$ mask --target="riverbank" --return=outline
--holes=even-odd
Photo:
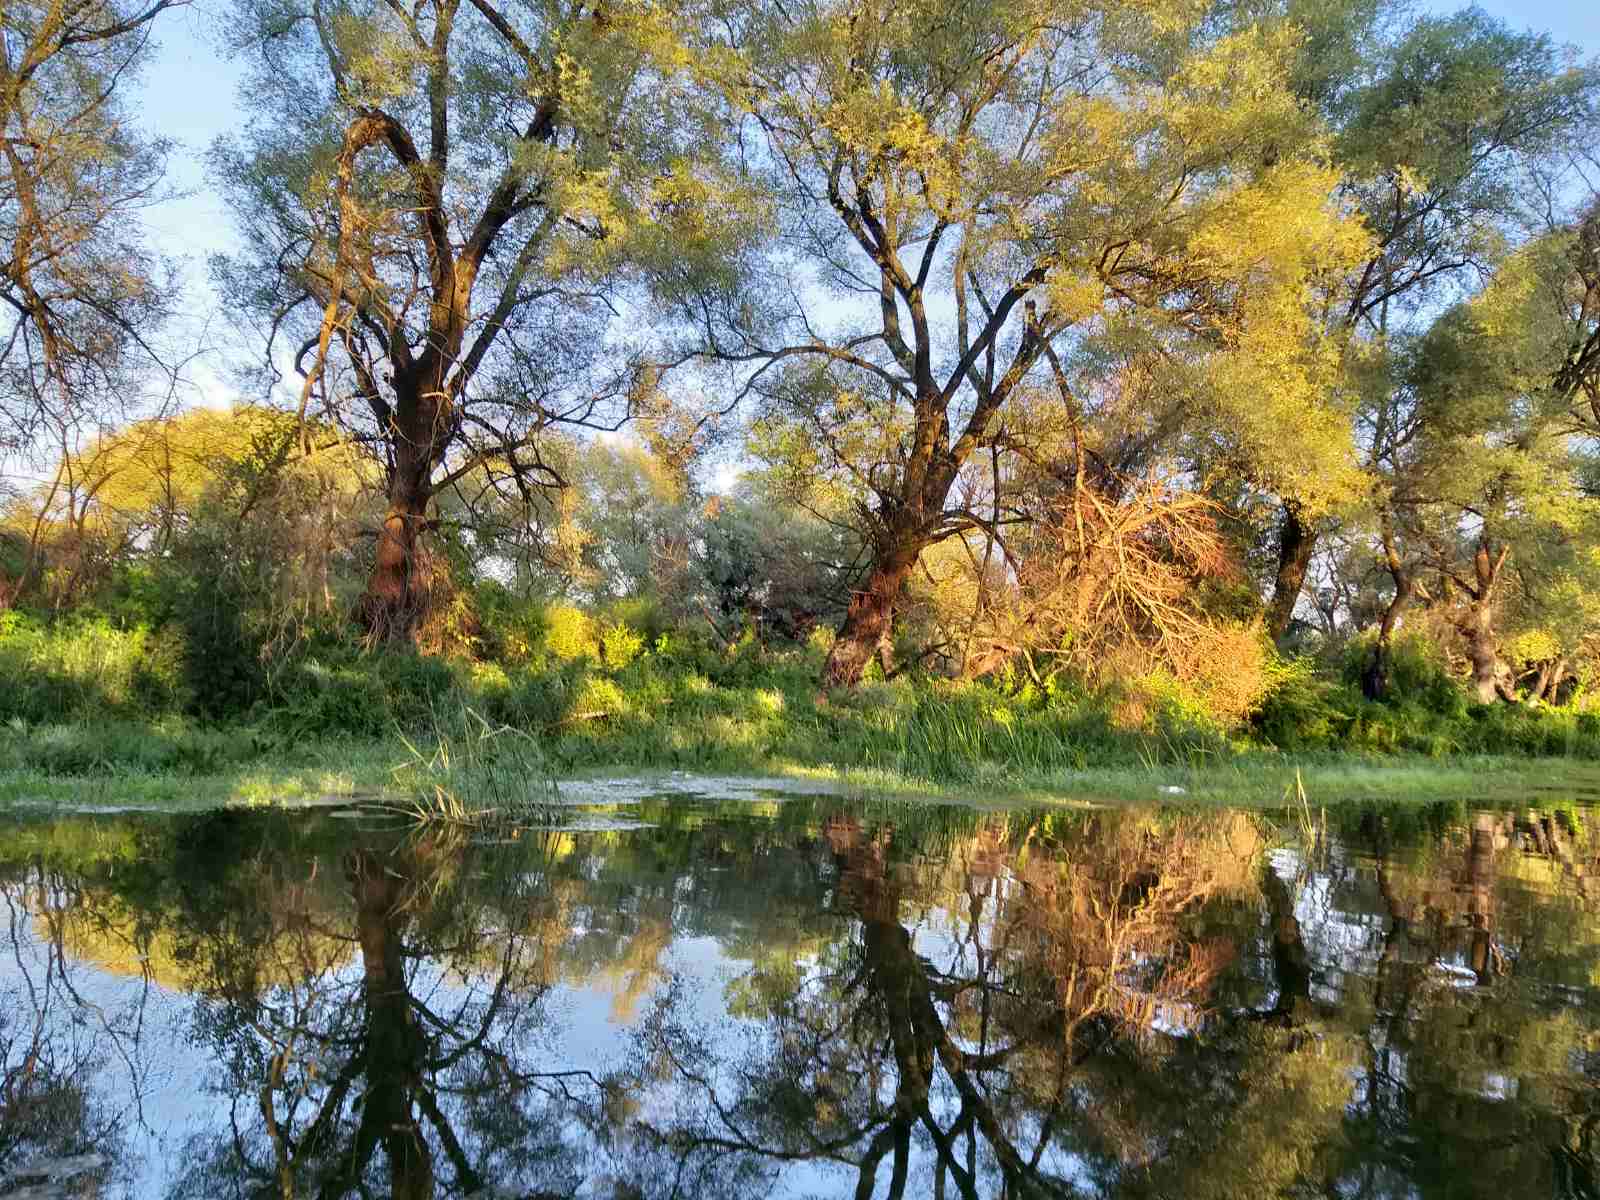
[[[1350,682],[1289,670],[1248,721],[1222,724],[1182,688],[1155,678],[1089,692],[1066,685],[905,677],[849,690],[819,690],[819,649],[715,651],[695,644],[596,658],[546,659],[513,667],[402,654],[302,653],[247,707],[228,709],[160,674],[164,659],[139,634],[76,626],[14,633],[0,644],[0,806],[208,808],[224,805],[292,805],[367,796],[452,798],[467,806],[514,805],[559,781],[636,776],[648,778],[758,776],[823,784],[851,794],[933,796],[982,801],[1140,802],[1184,797],[1197,802],[1271,806],[1300,782],[1313,803],[1375,798],[1410,800],[1500,798],[1531,790],[1600,793],[1600,714],[1578,706],[1470,705],[1447,678],[1406,687],[1406,701],[1367,702]]]
[[[447,793],[470,805],[511,804],[558,790],[577,800],[588,784],[645,795],[669,791],[714,791],[730,779],[770,781],[774,789],[827,790],[853,796],[914,796],[988,804],[1185,802],[1252,807],[1280,805],[1299,783],[1313,806],[1371,799],[1423,802],[1445,799],[1567,798],[1600,795],[1600,764],[1576,757],[1370,755],[1323,751],[1295,755],[1259,749],[1171,762],[1149,757],[1042,769],[979,755],[963,770],[919,771],[915,761],[809,762],[759,753],[708,753],[674,767],[660,752],[628,755],[623,743],[612,760],[562,761],[529,735],[503,728],[412,737],[283,739],[249,728],[201,729],[169,722],[0,728],[0,810],[145,808],[186,812],[224,806],[303,806],[382,798],[403,801]]]

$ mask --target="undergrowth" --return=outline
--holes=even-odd
[[[337,769],[341,754],[363,764],[363,775],[437,808],[508,809],[546,802],[547,781],[570,774],[621,769],[710,773],[807,772],[940,786],[1069,786],[1073,779],[1126,770],[1169,777],[1305,763],[1466,760],[1492,755],[1600,759],[1600,716],[1578,706],[1474,705],[1435,666],[1397,655],[1393,701],[1366,701],[1349,670],[1316,670],[1305,660],[1283,664],[1274,687],[1245,727],[1224,729],[1179,688],[1143,680],[1136,707],[1119,691],[1006,680],[966,683],[923,677],[871,681],[852,691],[824,691],[817,685],[825,644],[766,647],[748,637],[727,648],[667,627],[559,611],[540,622],[526,621],[500,661],[424,657],[406,652],[363,652],[338,637],[307,638],[263,668],[253,692],[220,716],[204,698],[205,678],[172,631],[120,627],[105,617],[48,623],[6,614],[0,626],[0,769],[48,778],[212,776],[290,762]]]

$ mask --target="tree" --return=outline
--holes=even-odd
[[[1573,347],[1588,341],[1582,302],[1572,307],[1578,233],[1568,229],[1532,242],[1507,258],[1483,292],[1442,316],[1410,354],[1404,385],[1379,432],[1387,488],[1379,514],[1380,541],[1395,588],[1381,627],[1368,694],[1381,694],[1384,660],[1397,615],[1414,596],[1427,599],[1462,637],[1476,697],[1482,702],[1516,698],[1516,683],[1499,644],[1507,625],[1524,634],[1542,633],[1553,660],[1574,649],[1591,624],[1584,598],[1598,585],[1595,551],[1600,547],[1600,515],[1587,488],[1595,470],[1586,409],[1575,405],[1582,387],[1569,381]],[[1537,691],[1552,691],[1547,678]]]
[[[1549,164],[1568,152],[1571,137],[1593,126],[1600,76],[1594,67],[1576,68],[1546,36],[1512,31],[1478,10],[1418,19],[1389,38],[1371,23],[1378,10],[1368,10],[1369,23],[1353,21],[1340,32],[1349,46],[1374,36],[1380,47],[1352,87],[1329,89],[1322,62],[1300,64],[1296,88],[1324,111],[1335,128],[1333,155],[1343,174],[1339,196],[1356,210],[1373,233],[1372,250],[1328,300],[1329,331],[1352,342],[1351,365],[1359,370],[1362,355],[1381,351],[1391,333],[1419,333],[1440,304],[1488,272],[1522,222],[1530,169]],[[1275,541],[1277,558],[1267,616],[1268,631],[1279,639],[1287,632],[1320,536],[1320,526],[1293,497],[1284,497]]]
[[[18,0],[0,8],[0,298],[0,453],[30,450],[44,428],[64,450],[74,428],[106,406],[122,405],[138,386],[139,371],[159,361],[150,338],[170,310],[172,282],[163,264],[139,239],[138,211],[156,199],[164,168],[165,143],[139,134],[120,100],[119,89],[139,70],[155,18],[187,0]]]
[[[721,184],[698,151],[720,138],[689,94],[685,25],[675,8],[441,0],[408,7],[351,0],[294,13],[262,0],[250,7],[242,42],[254,57],[253,124],[214,155],[251,249],[216,265],[225,294],[267,328],[268,365],[284,352],[301,376],[297,406],[344,425],[385,459],[387,507],[360,616],[373,637],[409,637],[427,606],[435,569],[425,545],[435,497],[493,461],[492,482],[523,497],[562,480],[540,453],[541,439],[553,425],[616,425],[652,390],[637,374],[627,341],[608,338],[612,315],[641,300],[627,288],[647,281],[668,292],[698,272],[718,270],[722,215],[740,213],[740,188]]]
[[[839,621],[848,602],[848,585],[863,554],[859,539],[846,514],[831,513],[812,497],[795,497],[780,479],[758,472],[741,476],[725,494],[711,497],[704,506],[699,534],[698,574],[719,622],[726,618],[737,624],[748,623],[764,633],[787,639],[801,638],[820,623]]]
[[[1333,363],[1306,309],[1317,272],[1344,269],[1366,255],[1363,235],[1327,203],[1336,179],[1310,155],[1317,130],[1285,83],[1299,34],[1284,22],[1231,23],[1222,10],[1157,14],[1126,0],[1022,6],[935,0],[909,5],[866,1],[801,9],[750,3],[733,26],[746,64],[731,97],[757,150],[747,154],[779,213],[773,268],[804,283],[743,306],[702,305],[695,313],[708,357],[737,367],[804,467],[850,486],[873,557],[828,659],[827,680],[852,685],[890,629],[903,586],[925,548],[987,522],[953,498],[956,478],[975,454],[999,445],[1030,382],[1063,383],[1092,344],[1140,344],[1163,363],[1166,382],[1264,477],[1318,509],[1347,486],[1349,441],[1325,403]]]
[[[97,435],[57,461],[49,481],[0,508],[0,528],[25,546],[18,594],[32,593],[59,607],[92,593],[115,568],[183,563],[178,570],[215,584],[221,575],[249,564],[267,577],[255,581],[257,594],[271,595],[274,609],[297,609],[299,619],[329,616],[333,607],[333,566],[354,540],[352,521],[359,516],[363,489],[372,482],[378,464],[322,426],[314,431],[321,449],[309,459],[298,455],[301,432],[286,413],[242,406],[231,411],[199,407],[170,417],[144,419]]]

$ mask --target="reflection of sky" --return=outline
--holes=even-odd
[[[144,982],[125,971],[109,970],[88,960],[67,960],[66,979],[85,1007],[70,1006],[67,995],[58,993],[48,1015],[47,1036],[66,1039],[95,1012],[103,1015],[130,1049],[131,1067],[111,1051],[111,1038],[99,1037],[101,1052],[92,1067],[95,1094],[110,1110],[127,1103],[130,1092],[142,1090],[142,1118],[130,1107],[121,1125],[136,1156],[117,1155],[118,1174],[130,1179],[125,1195],[142,1198],[167,1195],[190,1167],[185,1147],[210,1145],[231,1136],[229,1114],[236,1098],[218,1093],[219,1067],[195,1035],[194,1020],[206,1001]],[[553,985],[543,1005],[551,1023],[539,1033],[539,1071],[587,1070],[600,1077],[624,1064],[629,1029],[617,1021],[612,1005],[627,980],[596,973],[585,981]],[[678,937],[665,949],[660,966],[679,984],[675,1014],[706,1030],[730,1060],[764,1032],[758,1023],[732,1020],[724,1010],[725,985],[749,966],[725,955],[716,937]],[[13,1020],[32,1014],[28,983],[46,975],[46,947],[34,934],[29,917],[21,916],[11,955],[0,956],[0,1001]],[[469,980],[425,961],[409,972],[409,993],[437,1013],[447,1013],[493,984],[479,977]],[[845,1169],[836,1164],[799,1162],[772,1196],[801,1196],[839,1187]],[[361,968],[358,958],[340,965],[306,987],[325,994],[359,995]],[[643,1014],[666,985],[658,980],[640,999],[637,1012]],[[129,1086],[130,1072],[143,1082],[138,1090]],[[247,1109],[255,1102],[247,1095],[236,1100]]]
[[[13,923],[10,944],[0,956],[0,1028],[11,1038],[25,1037],[41,1006],[46,1011],[45,1037],[56,1046],[90,1046],[89,1102],[114,1115],[127,1145],[114,1151],[114,1182],[131,1174],[136,1182],[127,1194],[139,1197],[166,1193],[182,1164],[177,1152],[191,1129],[205,1126],[217,1107],[199,1088],[206,1065],[190,1049],[188,1035],[193,999],[125,973],[114,973],[78,959],[48,963],[48,947],[34,933],[30,918],[22,917]],[[19,1064],[10,1060],[4,1064],[8,1071]]]
[[[601,1077],[624,1064],[639,1026],[671,986],[674,1019],[692,1028],[711,1046],[723,1095],[737,1092],[736,1066],[748,1056],[770,1059],[778,1025],[729,1015],[730,985],[752,967],[735,948],[761,946],[765,926],[757,916],[712,922],[706,893],[695,890],[718,868],[701,864],[669,879],[652,874],[634,890],[597,889],[564,932],[587,966],[550,991],[543,1008],[549,1019],[517,1055],[540,1071],[588,1070]],[[60,1035],[87,1036],[72,1022],[99,1013],[117,1029],[142,1021],[133,1070],[145,1081],[144,1128],[128,1125],[129,1140],[142,1151],[127,1167],[138,1176],[131,1195],[164,1195],[188,1167],[183,1152],[227,1134],[231,1098],[214,1092],[222,1072],[193,1027],[203,1001],[144,984],[134,975],[80,961],[68,963],[68,979],[91,1007],[51,1009]],[[1274,851],[1267,864],[1294,897],[1294,914],[1313,969],[1313,997],[1325,1011],[1310,1020],[1321,1037],[1342,1037],[1341,1019],[1366,1052],[1382,1056],[1382,1088],[1419,1085],[1458,1068],[1455,1063],[1408,1062],[1407,1055],[1421,1054],[1402,1025],[1390,1046],[1384,1021],[1367,1030],[1358,1025],[1389,927],[1371,858],[1334,845],[1309,868],[1294,851]],[[913,949],[938,973],[969,977],[975,969],[965,896],[910,885],[898,917],[911,934]],[[650,917],[663,899],[675,933],[652,966],[629,1019],[619,1021],[616,1000],[641,964],[596,963],[591,947],[629,943],[618,931]],[[410,970],[410,993],[442,1013],[493,986],[492,978],[420,962]],[[0,1003],[7,1014],[28,1011],[26,983],[43,975],[42,951],[23,916],[14,956],[0,955]],[[783,1165],[768,1195],[774,1199],[852,1191],[854,1171],[836,1163],[801,1162]],[[1071,1130],[1059,1130],[1039,1159],[1044,1169],[1094,1195],[1101,1190],[1105,1165],[1073,1151]],[[1509,1072],[1463,1063],[1458,1090],[1507,1107],[1522,1102],[1522,1080]],[[1239,969],[1263,985],[1272,979],[1269,925],[1249,923],[1269,916],[1246,908]],[[1018,878],[1002,870],[988,887],[980,937],[992,949],[997,899],[1028,903]],[[107,1104],[119,1104],[129,1068],[110,1054],[100,1055],[97,1085]],[[837,964],[804,950],[797,964],[801,987],[823,993]],[[345,960],[324,977],[323,993],[352,997],[360,987],[359,957]],[[928,1102],[937,1120],[948,1126],[961,1105],[949,1078],[939,1071]],[[932,1152],[919,1132],[907,1196],[927,1195],[932,1189]],[[586,1135],[574,1124],[562,1134],[595,1164],[587,1194],[605,1194],[604,1149],[583,1144]],[[1395,878],[1430,887],[1436,875],[1448,897],[1452,866],[1443,847],[1427,878],[1393,862]],[[670,1084],[646,1092],[644,1115],[668,1124],[675,1096]],[[591,880],[616,885],[620,868],[602,872],[603,853],[593,852],[570,864]],[[1038,1114],[1009,1117],[1008,1134],[1030,1147],[1041,1128]],[[1438,990],[1460,955],[1452,948],[1426,974]],[[1536,891],[1497,892],[1505,904],[1536,904]],[[1075,1093],[1078,1105],[1107,1102],[1088,1081]],[[1352,1112],[1368,1101],[1366,1078],[1352,1080]],[[826,911],[833,888],[818,878],[815,912]],[[893,1061],[885,1062],[882,1104],[893,1101]],[[949,1032],[964,1050],[980,1048],[953,1024]],[[1158,1020],[1156,1033],[1176,1033],[1177,1016]],[[760,888],[760,874],[736,880],[744,888]],[[239,1098],[241,1115],[253,1110],[254,1094]],[[878,1195],[888,1189],[888,1167],[878,1172]],[[1425,954],[1420,944],[1406,948],[1412,965]],[[532,896],[541,886],[532,874],[523,881]],[[980,1184],[980,1195],[999,1188],[991,1177]],[[1398,1183],[1384,1195],[1407,1194]]]

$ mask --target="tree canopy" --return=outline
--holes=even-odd
[[[125,81],[167,4],[8,8],[5,75],[11,448],[36,448],[51,427],[56,482],[17,488],[0,552],[7,601],[89,595],[129,564],[175,562],[199,534],[252,546],[257,600],[294,593],[318,621],[354,620],[367,641],[446,649],[499,644],[482,629],[520,603],[632,612],[653,640],[676,621],[729,650],[745,636],[799,642],[832,625],[822,682],[855,686],[870,670],[1053,680],[1176,679],[1242,720],[1286,653],[1358,653],[1366,695],[1387,696],[1396,639],[1421,634],[1478,699],[1560,699],[1586,674],[1594,628],[1596,445],[1600,438],[1600,69],[1541,33],[1516,31],[1478,10],[1422,14],[1366,0],[1027,0],[550,3],[251,0],[220,32],[243,72],[244,119],[208,156],[240,237],[210,265],[244,402],[232,418],[181,415],[112,427],[172,298],[130,215],[161,190],[162,134],[125,119]],[[270,556],[310,565],[321,599],[263,582]],[[199,451],[211,433],[253,448]]]

